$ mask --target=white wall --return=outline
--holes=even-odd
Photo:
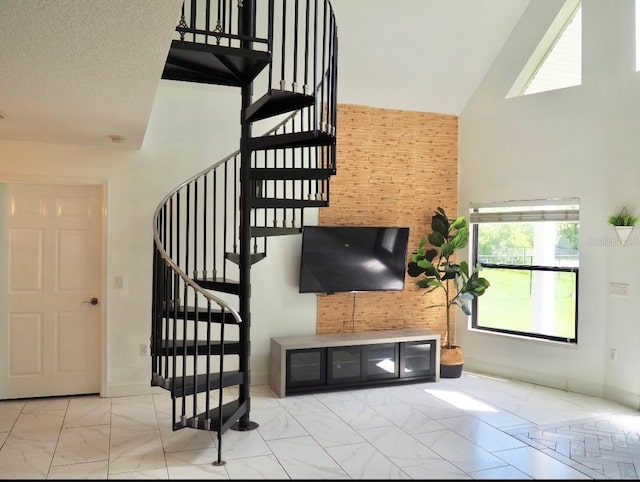
[[[0,141],[0,182],[38,182],[103,184],[107,191],[107,223],[104,288],[105,332],[106,365],[103,395],[110,396],[144,393],[150,390],[150,358],[139,355],[139,345],[149,343],[151,321],[152,227],[154,210],[163,196],[184,180],[239,148],[240,92],[234,88],[161,81],[159,87],[142,149],[138,151],[124,151],[116,145],[111,149],[73,145]],[[300,235],[269,240],[269,257],[254,266],[252,273],[252,382],[259,384],[268,382],[269,337],[315,333],[315,295],[298,295],[297,286]],[[114,289],[115,276],[124,276],[124,289]],[[306,222],[314,224],[314,214],[310,213]]]
[[[522,339],[468,330],[466,317],[458,316],[458,342],[464,347],[465,367],[570,390],[609,397],[637,408],[640,395],[640,327],[638,321],[640,302],[640,232],[635,231],[625,247],[618,246],[614,229],[606,223],[608,216],[623,206],[633,213],[640,214],[638,151],[640,144],[637,128],[640,124],[640,76],[635,70],[634,0],[583,0],[583,81],[581,86],[509,99],[504,98],[533,49],[562,4],[560,0],[531,2],[491,69],[460,116],[459,211],[467,216],[470,202],[567,197],[580,197],[580,252],[578,345],[570,345]],[[608,295],[609,282],[629,283],[629,295],[625,297]],[[609,359],[609,348],[617,349],[617,362]]]

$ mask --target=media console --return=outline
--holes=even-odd
[[[278,337],[271,338],[270,367],[270,386],[278,397],[295,394],[351,388],[424,381],[438,381],[440,377],[440,334],[425,329],[398,329],[348,333]]]

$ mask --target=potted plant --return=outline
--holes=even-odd
[[[620,211],[608,217],[608,223],[613,226],[623,246],[624,246],[634,227],[638,220],[637,217],[627,212],[626,207],[623,207]]]
[[[444,303],[433,304],[426,308],[444,307],[446,314],[446,335],[441,347],[440,368],[440,376],[444,378],[458,378],[461,374],[464,361],[460,347],[454,344],[453,338],[451,305],[458,306],[467,315],[471,314],[469,302],[483,294],[490,285],[489,281],[479,275],[476,269],[472,274],[466,261],[455,262],[453,258],[457,251],[468,245],[468,226],[463,215],[451,221],[443,208],[438,207],[431,219],[431,233],[420,241],[417,249],[413,252],[406,272],[411,276],[420,278],[416,283],[418,287],[425,289],[427,294],[440,289],[444,296]],[[427,241],[433,248],[427,248]]]

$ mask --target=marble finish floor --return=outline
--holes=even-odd
[[[294,396],[278,399],[267,386],[253,386],[251,420],[260,425],[254,430],[242,432],[230,430],[222,436],[222,466],[213,463],[217,458],[216,433],[189,429],[171,431],[171,401],[166,391],[140,396],[109,398],[89,396],[0,401],[0,479],[419,479],[640,479],[640,411],[598,398],[465,372],[461,378],[425,383]]]

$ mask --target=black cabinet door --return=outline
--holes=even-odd
[[[366,380],[389,379],[398,378],[399,374],[399,368],[398,364],[399,358],[398,351],[399,353],[398,343],[388,343],[382,344],[367,345],[363,346],[363,356],[364,378]]]
[[[331,347],[327,348],[327,381],[329,385],[344,384],[358,382],[362,380],[362,346],[345,346],[343,347]]]
[[[400,378],[421,377],[435,375],[435,357],[437,348],[434,340],[400,342]]]
[[[309,387],[322,386],[326,384],[326,348],[311,348],[309,349],[301,349],[287,350],[286,355],[286,388],[292,388]]]

